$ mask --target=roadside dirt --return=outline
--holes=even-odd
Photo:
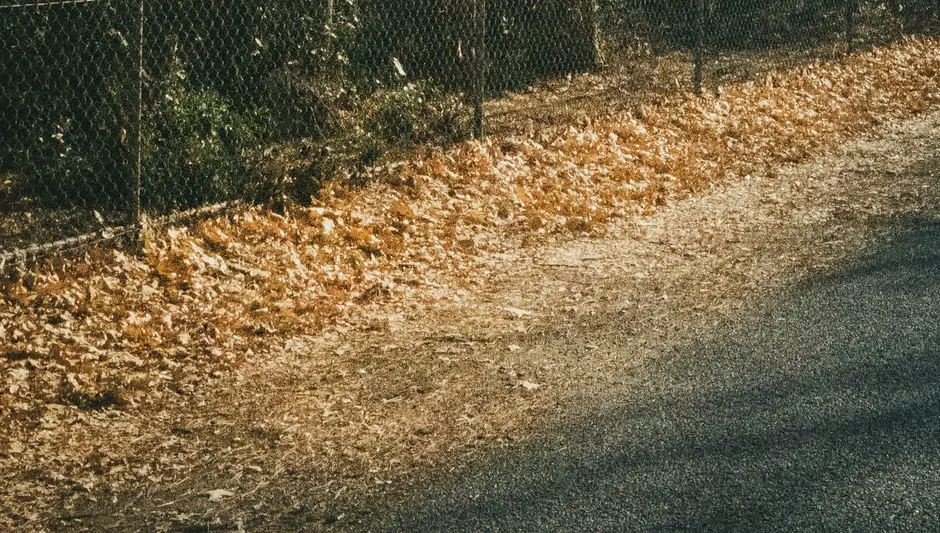
[[[128,468],[141,469],[140,482],[114,487],[80,487],[61,504],[61,515],[43,523],[48,530],[261,531],[346,528],[375,500],[390,491],[399,491],[429,475],[442,475],[472,459],[549,428],[557,417],[583,414],[643,377],[648,363],[670,344],[733,319],[760,299],[858,256],[916,219],[940,219],[940,187],[935,169],[940,148],[940,112],[888,127],[880,134],[850,143],[809,163],[715,188],[673,204],[652,216],[622,220],[602,238],[562,238],[530,246],[515,241],[477,259],[461,279],[440,275],[422,289],[364,308],[363,314],[319,335],[281,340],[255,362],[148,416],[102,413],[111,420],[76,440],[98,439],[105,458],[110,440],[141,438],[134,445],[141,461],[125,460]]]

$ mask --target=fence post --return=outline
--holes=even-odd
[[[601,47],[599,25],[599,16],[600,6],[598,0],[586,0],[581,7],[585,17],[584,23],[586,28],[589,50],[588,65],[593,72],[599,70],[603,62]]]
[[[326,56],[329,57],[333,54],[333,39],[332,34],[334,25],[335,9],[335,4],[334,0],[326,0],[326,3],[324,7],[324,20],[322,29],[324,38],[324,45],[326,49]]]
[[[485,119],[484,106],[486,83],[486,0],[474,0],[473,9],[474,39],[475,43],[473,49],[474,75],[474,138],[483,138],[485,127]]]
[[[144,220],[142,203],[143,170],[142,166],[143,152],[143,104],[144,74],[145,0],[139,0],[139,7],[138,17],[137,98],[136,137],[134,141],[136,145],[135,180],[133,199],[133,221],[135,245],[140,246],[143,240]]]
[[[702,96],[703,74],[704,48],[705,22],[705,0],[695,0],[695,16],[694,61],[693,83],[695,95]]]
[[[848,53],[852,53],[854,50],[855,24],[855,0],[846,0],[845,23],[846,25],[845,29],[846,37],[846,48]]]

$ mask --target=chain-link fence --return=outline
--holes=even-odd
[[[134,221],[129,205],[133,204],[132,168],[137,107],[134,79],[138,78],[134,50],[137,45],[131,14],[120,12],[107,2],[89,1],[80,2],[0,3],[0,188],[0,255],[9,263],[13,252],[58,241],[75,244],[89,240],[69,241],[105,226],[127,226]]]
[[[0,0],[0,264],[9,265],[63,249],[134,234],[148,221],[174,220],[182,214],[244,202],[286,198],[300,203],[316,194],[323,181],[340,176],[363,179],[376,162],[419,144],[445,145],[485,131],[493,135],[531,135],[554,127],[576,125],[660,102],[672,95],[716,90],[720,85],[754,79],[767,72],[842,54],[853,48],[889,42],[905,34],[934,29],[940,10],[937,0],[774,0],[267,0],[78,0],[48,1]]]

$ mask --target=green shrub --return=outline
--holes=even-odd
[[[388,145],[371,134],[358,129],[353,131],[349,135],[310,142],[305,148],[304,159],[307,163],[303,171],[290,177],[290,182],[285,184],[285,194],[293,200],[304,204],[312,198],[317,196],[323,183],[332,179],[342,179],[354,184],[364,180],[369,166],[377,163],[388,149]]]
[[[351,116],[362,117],[359,124],[348,121],[336,135],[307,141],[304,152],[304,159],[309,162],[304,171],[289,177],[282,187],[284,194],[304,203],[317,194],[322,183],[338,178],[353,184],[361,184],[371,179],[370,167],[380,162],[385,154],[394,149],[405,149],[426,143],[449,144],[469,137],[472,131],[472,111],[460,95],[448,94],[442,89],[427,82],[410,83],[398,89],[380,89],[351,110]]]
[[[433,142],[445,144],[452,143],[468,137],[472,130],[472,111],[460,95],[448,94],[428,82],[408,83],[400,89],[379,90],[364,102],[364,130],[394,146],[409,146]]]
[[[144,172],[142,199],[146,208],[160,212],[175,209],[184,209],[234,199],[255,200],[267,185],[255,161],[259,156],[261,144],[261,130],[257,116],[235,109],[230,101],[211,90],[190,90],[186,85],[184,71],[176,69],[172,79],[164,84],[156,105],[149,111],[145,121],[143,156]]]
[[[281,139],[314,138],[323,138],[343,133],[350,128],[349,110],[357,105],[359,99],[355,86],[339,73],[315,74],[306,75],[296,72],[292,69],[284,69],[271,77],[266,88],[265,102],[270,112],[267,117],[266,134]]]
[[[0,19],[0,78],[8,81],[0,92],[0,166],[13,174],[12,195],[21,203],[66,207],[125,208],[130,197],[133,172],[127,135],[136,114],[134,86],[126,81],[133,75],[132,50],[123,32],[124,11],[115,6],[94,4],[85,9],[5,9]]]

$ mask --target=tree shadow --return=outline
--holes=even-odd
[[[425,531],[792,531],[796,530],[923,531],[940,528],[940,249],[940,223],[921,223],[876,253],[833,274],[806,281],[747,317],[705,338],[683,344],[653,363],[652,379],[637,389],[626,390],[616,403],[585,415],[507,455],[491,458],[453,479],[442,479],[374,514],[382,526],[367,525],[368,530]]]

